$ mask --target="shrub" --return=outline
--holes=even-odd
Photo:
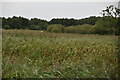
[[[87,24],[82,25],[74,26],[66,27],[64,31],[68,33],[75,33],[86,34],[93,33],[91,32],[93,27],[94,26]]]
[[[65,33],[77,33],[78,28],[75,26],[69,26],[71,27],[66,27],[64,30]]]
[[[4,25],[3,28],[5,29],[9,29],[11,27],[8,25]]]
[[[104,19],[105,20],[101,20],[97,21],[94,27],[94,29],[93,33],[98,34],[115,34],[115,27],[116,23],[112,21],[115,21],[113,20],[110,21],[110,19],[108,17],[109,21]]]
[[[79,33],[83,34],[87,34],[92,33],[91,30],[92,32],[93,25],[85,24],[83,26],[82,24],[79,28]]]
[[[30,28],[28,29],[35,30],[40,30],[40,26],[36,25],[32,25],[28,27]]]
[[[64,26],[60,24],[55,24],[51,25],[47,27],[47,31],[52,32],[64,32]]]

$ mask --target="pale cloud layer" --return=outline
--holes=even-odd
[[[100,16],[100,12],[104,9],[106,8],[106,6],[113,4],[114,6],[118,6],[117,4],[119,3],[115,2],[3,2],[2,5],[2,16],[7,17],[18,16],[22,16],[28,18],[34,18],[34,17],[43,19],[47,20],[51,20],[53,18],[73,18],[78,19],[87,17],[92,16]]]
[[[120,0],[0,0],[3,2],[118,2]]]

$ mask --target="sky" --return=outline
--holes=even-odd
[[[0,1],[5,2],[116,2],[120,1],[120,0],[0,0]]]
[[[94,1],[88,2],[85,0],[83,1],[85,2],[80,1],[82,2],[73,1],[75,2],[70,1],[68,2],[53,2],[55,1],[51,2],[50,1],[48,2],[39,2],[38,0],[38,2],[34,0],[35,1],[31,0],[24,2],[22,0],[17,2],[17,0],[16,1],[12,0],[6,1],[8,0],[4,0],[2,3],[2,16],[7,17],[17,16],[21,16],[27,18],[37,18],[44,19],[49,21],[54,18],[72,18],[79,19],[91,16],[101,16],[101,14],[100,14],[102,10],[106,8],[106,6],[108,6],[112,4],[113,5],[118,7],[118,5],[117,1],[115,2],[111,0],[110,2],[100,2]]]

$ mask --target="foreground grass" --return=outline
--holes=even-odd
[[[86,35],[74,34],[56,33],[52,33],[36,31],[26,30],[3,30],[3,42],[2,46],[3,50],[2,49],[3,65],[3,78],[14,78],[12,77],[21,78],[67,78],[67,77],[71,78],[75,77],[76,78],[103,78],[118,77],[117,70],[117,65],[118,67],[117,60],[117,51],[116,53],[117,36],[95,35]]]

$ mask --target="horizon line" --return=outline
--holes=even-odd
[[[69,17],[53,17],[50,19],[46,19],[38,17],[27,17],[19,15],[14,15],[16,16],[0,16],[1,17],[9,18],[16,17],[21,17],[31,20],[29,19],[37,18],[42,20],[51,21],[53,19],[66,19],[64,18],[70,19],[74,19],[78,20],[87,18],[92,17],[103,17],[100,15],[92,15],[79,18]]]

